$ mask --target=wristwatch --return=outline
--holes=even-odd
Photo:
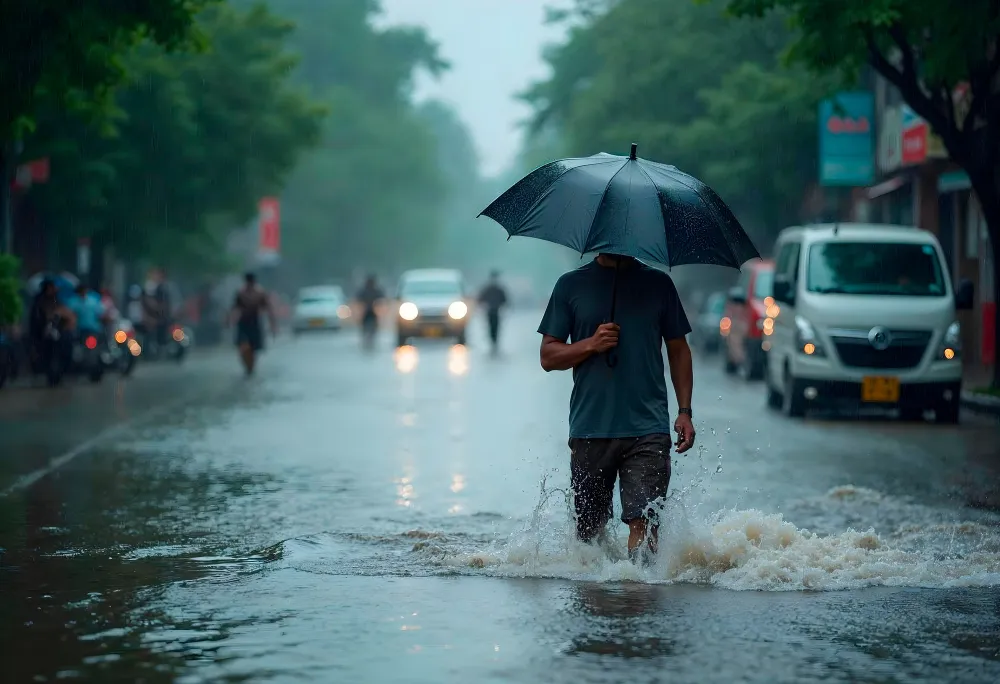
[[[683,407],[677,409],[678,414],[686,414],[690,417],[693,416],[691,408],[687,408]]]

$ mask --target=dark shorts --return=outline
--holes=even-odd
[[[671,475],[671,436],[665,432],[634,438],[586,439],[570,438],[569,443],[571,451],[571,478],[577,522],[578,535],[585,540],[591,539],[601,532],[612,516],[613,493],[616,477],[619,483],[623,522],[656,515],[651,505],[666,495]]]
[[[252,350],[259,351],[263,349],[264,345],[263,333],[262,328],[259,322],[241,321],[237,324],[235,344],[241,347],[245,344],[249,345]]]

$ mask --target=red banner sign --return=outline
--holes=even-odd
[[[259,244],[258,248],[260,252],[275,254],[280,251],[280,207],[278,198],[261,198],[258,207]]]

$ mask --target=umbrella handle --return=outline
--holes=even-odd
[[[618,359],[613,350],[609,350],[605,355],[606,364],[609,368],[613,368],[617,366]]]
[[[609,322],[613,323],[615,318],[617,303],[617,297],[618,285],[621,261],[622,257],[619,256],[616,261],[613,284],[612,291],[612,299],[610,311]],[[613,348],[606,352],[605,357],[606,363],[609,368],[613,368],[617,365],[618,359]]]

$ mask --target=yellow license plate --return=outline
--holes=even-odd
[[[312,327],[323,327],[325,324],[325,319],[319,318],[309,319],[309,325]]]
[[[429,337],[440,337],[443,332],[441,328],[437,327],[429,327],[425,329],[425,335]]]
[[[900,383],[898,378],[890,377],[871,376],[863,378],[862,385],[862,401],[874,403],[895,403],[899,401],[900,395]]]

